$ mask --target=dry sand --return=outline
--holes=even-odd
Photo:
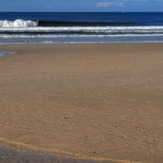
[[[53,154],[70,158],[116,162],[140,162],[157,163],[163,161],[163,58],[163,44],[158,44],[151,43],[147,44],[73,44],[39,45],[0,45],[0,52],[4,51],[17,52],[17,55],[11,55],[0,57],[0,133],[1,153],[8,149],[21,149],[29,151],[46,152],[47,154]],[[3,158],[0,153],[0,159],[4,160],[6,156],[3,152]]]

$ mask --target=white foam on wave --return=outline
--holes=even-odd
[[[38,27],[38,23],[30,20],[26,20],[17,19],[19,20],[11,21],[6,20],[2,21],[0,19],[0,31],[10,31],[8,30],[17,31],[30,31],[34,32],[41,31],[51,32],[68,31],[127,31],[131,30],[132,31],[136,30],[137,31],[142,30],[140,31],[151,30],[159,30],[163,31],[163,26],[134,26],[128,27],[122,26],[118,27],[112,26],[99,27],[101,26],[95,27],[89,27],[85,26],[81,27],[79,26],[61,27],[62,26],[58,27]],[[33,27],[37,27],[38,28],[33,28]],[[14,27],[16,28],[13,28]],[[19,28],[20,27],[22,28]]]
[[[35,39],[40,38],[101,38],[99,37],[103,38],[120,37],[163,37],[163,34],[123,34],[111,35],[109,34],[110,35],[105,34],[107,35],[88,35],[80,34],[82,35],[73,34],[63,35],[65,34],[61,35],[63,34],[57,35],[36,35],[38,36],[32,35],[23,35],[15,34],[13,35],[8,34],[4,35],[0,35],[0,39],[2,38],[6,39],[19,38],[37,38]]]
[[[2,20],[0,20],[0,27],[7,28],[20,28],[33,27],[37,27],[38,24],[36,24],[38,23],[30,20],[26,20],[18,19],[14,21]]]

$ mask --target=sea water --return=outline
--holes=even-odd
[[[0,57],[2,57],[6,55],[13,55],[17,53],[15,52],[8,52],[0,51]]]
[[[123,13],[101,12],[97,12],[93,13],[89,12],[72,12],[74,13],[68,12],[10,12],[0,12],[0,44],[15,43],[96,43],[119,42],[163,42],[163,13],[139,13],[135,13],[129,12]]]

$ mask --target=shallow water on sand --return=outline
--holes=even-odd
[[[87,160],[75,159],[63,156],[56,156],[52,154],[48,153],[43,153],[31,151],[24,150],[5,145],[0,145],[0,162],[10,162],[14,163],[21,162],[40,163],[52,163],[56,162],[69,163],[103,163],[112,163],[110,162]]]
[[[15,52],[6,52],[0,51],[0,57],[2,57],[6,55],[13,55],[17,53]]]

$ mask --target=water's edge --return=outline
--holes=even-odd
[[[13,55],[17,53],[15,52],[10,52],[0,51],[0,57],[2,57],[6,55]]]

